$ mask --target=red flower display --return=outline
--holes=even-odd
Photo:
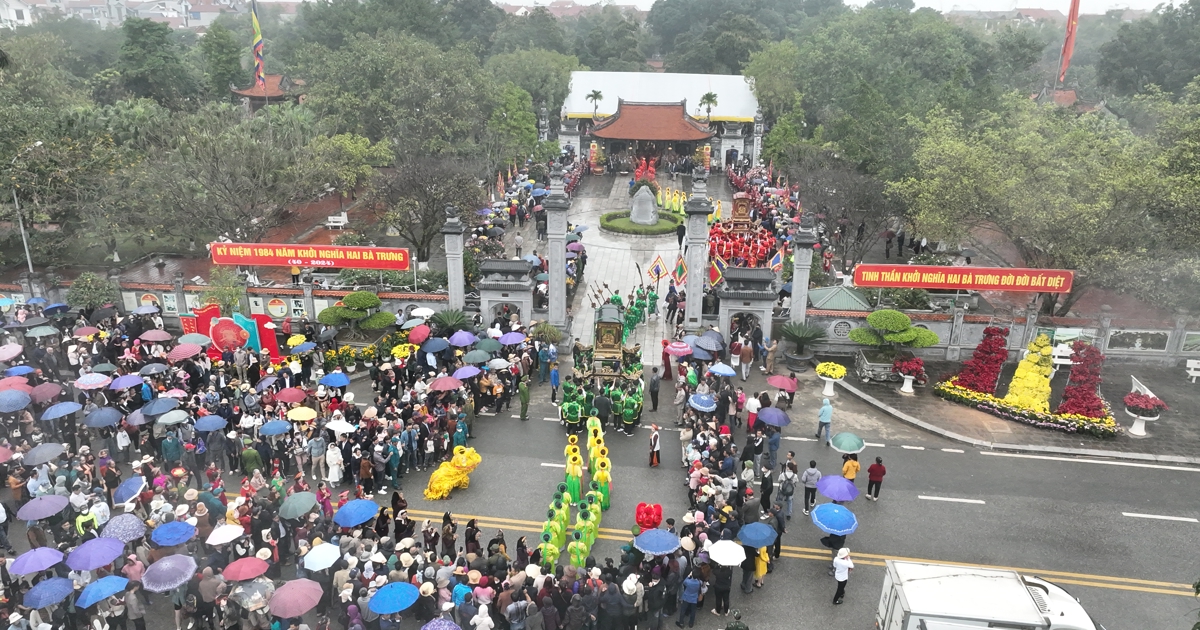
[[[965,362],[963,368],[958,375],[956,383],[961,386],[981,393],[994,394],[1004,362],[1008,359],[1007,340],[1009,329],[990,325],[984,331],[984,338],[976,348],[971,359]]]
[[[1124,397],[1123,401],[1126,407],[1131,410],[1137,412],[1141,412],[1139,415],[1147,416],[1156,415],[1158,412],[1169,409],[1165,402],[1155,396],[1143,394],[1139,392],[1131,392]]]
[[[907,376],[912,376],[920,384],[924,384],[927,379],[923,359],[914,357],[907,359],[896,359],[893,364],[892,372]]]
[[[1101,382],[1101,371],[1105,357],[1099,350],[1092,345],[1083,341],[1075,341],[1072,346],[1073,352],[1071,374],[1056,414],[1075,414],[1093,418],[1101,418],[1108,415],[1105,403],[1098,393]]]

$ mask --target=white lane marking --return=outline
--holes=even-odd
[[[1160,515],[1147,514],[1123,512],[1123,516],[1138,518],[1164,520],[1196,523],[1200,523],[1200,519],[1188,517],[1184,517]]]
[[[544,421],[553,422],[559,422],[560,420],[559,418],[555,417],[544,417],[543,419]],[[518,416],[513,416],[516,417]]]
[[[884,448],[887,445],[880,443],[876,443],[864,442],[864,445],[868,447]]]
[[[798,441],[813,442],[817,440],[814,438],[798,437],[794,437],[786,436],[781,439],[793,441]]]
[[[974,504],[985,504],[986,502],[982,500],[957,498],[941,497],[922,495],[918,495],[919,499],[935,501],[950,502]]]
[[[901,448],[908,450],[925,450],[925,447],[919,446],[902,445]]]
[[[560,468],[565,468],[565,464],[551,463],[543,463],[545,462],[539,464],[543,467]]]
[[[942,447],[941,451],[949,453],[964,453],[965,451],[961,449],[943,448]]]
[[[514,418],[518,418],[521,416],[518,414],[513,414],[509,417],[516,419]]]
[[[1036,455],[987,451],[980,451],[981,455],[990,456],[1045,460],[1109,465],[1142,468],[1195,472],[1200,472],[1200,468],[1119,461],[1112,461],[1066,457]]]

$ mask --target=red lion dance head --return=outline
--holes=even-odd
[[[663,519],[662,514],[662,507],[658,504],[648,504],[643,502],[638,504],[635,511],[635,521],[640,528],[644,531],[658,528]]]

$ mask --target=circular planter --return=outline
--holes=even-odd
[[[356,366],[355,364],[351,364],[349,365],[343,366],[344,371],[348,373],[354,373],[356,370]]]
[[[374,366],[373,362],[364,361],[363,363],[364,367],[369,369],[370,368]]]
[[[821,395],[825,397],[833,397],[837,395],[834,389],[834,383],[842,379],[834,379],[822,376],[818,376],[825,383]]]
[[[789,370],[794,372],[801,373],[807,371],[810,362],[815,355],[811,352],[804,352],[799,354],[785,351],[784,356],[786,364]]]
[[[1130,436],[1141,438],[1148,437],[1145,427],[1145,423],[1155,421],[1159,419],[1160,415],[1156,414],[1152,416],[1138,415],[1145,412],[1141,410],[1134,410],[1126,408],[1126,414],[1133,418],[1134,422],[1127,432]]]
[[[913,385],[916,376],[906,375],[901,375],[903,379],[903,383],[899,391],[904,394],[914,394]]]

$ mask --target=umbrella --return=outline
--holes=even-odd
[[[150,363],[139,369],[139,375],[148,376],[166,372],[170,368],[165,364],[161,363]]]
[[[722,334],[716,330],[711,328],[705,331],[699,336],[704,337],[709,337],[714,339],[724,345],[724,339]]]
[[[307,398],[307,394],[304,390],[294,387],[286,388],[278,392],[275,396],[276,400],[288,403],[297,403],[301,402]]]
[[[300,517],[312,510],[317,504],[316,495],[312,492],[298,492],[288,497],[281,506],[278,513],[281,518],[287,519],[291,519]]]
[[[92,326],[84,326],[74,330],[72,336],[78,338],[87,338],[100,332],[100,329]]]
[[[197,344],[183,343],[174,348],[168,353],[167,358],[173,361],[177,361],[189,358],[198,355],[202,350],[201,346]]]
[[[522,259],[534,265],[541,265],[541,258],[532,254],[529,254],[522,257]]]
[[[98,372],[108,374],[113,372],[117,370],[117,366],[113,364],[105,362],[92,367],[92,372]]]
[[[0,346],[0,361],[10,361],[21,354],[23,351],[23,345],[12,343]]]
[[[324,427],[336,433],[350,433],[356,431],[357,427],[343,420],[335,420],[326,424]]]
[[[177,388],[173,388],[162,394],[163,397],[173,398],[182,400],[188,396],[187,392],[181,389]]]
[[[207,545],[217,546],[231,542],[245,535],[244,528],[238,525],[232,525],[226,523],[215,528],[210,534],[206,540]]]
[[[738,566],[746,559],[746,555],[744,547],[731,540],[720,540],[711,546],[708,551],[709,557],[711,561],[724,566]]]
[[[196,570],[196,562],[190,555],[176,554],[159,559],[147,568],[142,577],[143,586],[148,592],[163,593],[174,589],[189,581]]]
[[[685,343],[694,348],[696,344],[700,337],[696,335],[686,335],[682,338],[682,342]]]
[[[450,345],[456,347],[465,347],[473,344],[479,339],[469,331],[461,330],[454,333],[448,340]]]
[[[817,489],[822,495],[831,499],[831,500],[843,502],[852,501],[860,494],[853,482],[841,476],[828,475],[821,478],[817,483]]]
[[[657,556],[672,553],[681,546],[680,538],[676,535],[662,529],[652,529],[640,533],[634,540],[634,547],[645,554]]]
[[[450,376],[436,378],[429,384],[429,389],[435,391],[451,391],[456,390],[462,386],[462,381],[455,377]]]
[[[692,408],[702,412],[712,412],[716,410],[717,404],[713,397],[709,394],[693,394],[689,399],[688,403]]]
[[[192,538],[196,532],[195,526],[183,521],[171,521],[160,525],[153,530],[151,534],[151,540],[161,546],[167,547],[181,544]]]
[[[33,337],[37,338],[57,335],[59,332],[56,328],[49,326],[39,326],[24,333],[26,337]]]
[[[128,374],[117,377],[108,387],[113,390],[119,390],[139,386],[143,384],[143,380],[141,376],[137,374]]]
[[[149,416],[160,415],[175,409],[179,406],[179,401],[171,398],[157,398],[143,405],[140,409],[144,415]]]
[[[695,347],[713,352],[717,352],[724,348],[724,344],[710,336],[701,336],[695,343]]]
[[[841,432],[834,435],[830,441],[833,448],[837,451],[842,453],[855,454],[862,452],[865,448],[865,441],[853,433],[847,432]]]
[[[142,305],[132,310],[131,313],[139,315],[144,315],[153,314],[159,312],[159,307],[152,305]]]
[[[225,567],[221,574],[226,580],[237,581],[252,579],[262,575],[267,571],[269,565],[264,561],[256,557],[247,557],[236,560]]]
[[[127,543],[136,540],[144,535],[146,527],[143,521],[136,514],[127,513],[114,516],[102,529],[101,537],[117,539]]]
[[[130,426],[138,426],[146,424],[150,420],[145,417],[144,413],[141,409],[137,409],[128,414],[125,419],[126,424]]]
[[[46,495],[36,498],[28,502],[18,510],[17,517],[22,520],[34,521],[51,517],[63,511],[69,503],[68,498],[64,496],[52,495]]]
[[[304,569],[312,571],[318,571],[330,567],[341,556],[339,546],[324,542],[323,543],[312,547],[308,553],[304,555],[303,560]]]
[[[259,429],[259,434],[269,436],[280,435],[288,432],[292,428],[292,424],[284,420],[273,420],[262,425]],[[306,408],[298,408],[301,409],[308,409]]]
[[[262,379],[257,383],[256,387],[256,391],[261,392],[268,388],[275,383],[279,379],[275,376],[269,376]]]
[[[489,338],[480,340],[475,346],[476,349],[487,353],[499,351],[502,347],[499,341]]]
[[[665,349],[670,356],[681,357],[692,354],[692,348],[687,344],[681,341],[675,341],[667,345]]]
[[[787,414],[782,410],[776,407],[767,407],[760,410],[756,418],[766,424],[777,427],[787,426],[791,421]]]
[[[418,587],[406,582],[395,582],[383,585],[368,602],[369,611],[379,614],[393,614],[398,613],[412,606],[418,600],[419,592]]]
[[[790,393],[796,391],[797,387],[796,381],[789,377],[781,375],[773,375],[767,378],[768,385],[778,388]]]
[[[508,368],[510,364],[507,360],[500,358],[489,360],[488,367],[495,370],[500,370]]]
[[[226,419],[220,416],[214,414],[210,414],[197,420],[195,424],[195,429],[199,431],[214,431],[223,429],[227,424]]]
[[[694,347],[692,353],[693,358],[698,359],[702,361],[710,361],[715,357],[710,352],[699,347]]]
[[[57,303],[46,306],[43,310],[43,313],[50,315],[55,315],[61,312],[66,312],[70,308],[68,304],[62,303]]]
[[[320,379],[319,384],[329,387],[347,387],[350,383],[349,377],[343,372],[331,372]]]
[[[14,390],[22,392],[28,395],[32,394],[33,387],[25,383],[11,381],[6,383],[0,383],[0,391]]]
[[[26,608],[41,609],[58,603],[67,598],[74,590],[74,582],[67,578],[55,577],[41,582],[30,589],[24,596],[22,603]]]
[[[99,373],[94,372],[85,375],[75,381],[74,384],[77,389],[86,390],[90,390],[99,389],[107,386],[112,381],[109,377]]]
[[[549,273],[540,273],[535,276],[535,280],[539,282],[545,282],[549,280]]]
[[[465,366],[460,368],[454,372],[453,377],[459,380],[473,377],[478,375],[482,372],[479,368],[472,366]]]
[[[44,403],[49,401],[61,394],[63,390],[62,386],[57,383],[46,382],[34,387],[33,391],[30,395],[33,400],[40,403]]]
[[[203,347],[211,344],[212,340],[208,336],[198,333],[191,333],[181,336],[178,340],[180,344],[195,344]]]
[[[59,443],[44,443],[35,447],[26,454],[23,459],[24,464],[28,466],[38,466],[49,462],[60,455],[64,449],[63,445]]]
[[[163,425],[173,425],[182,423],[189,419],[190,415],[187,411],[180,409],[175,409],[164,414],[158,418],[156,422]]]
[[[490,355],[488,352],[478,349],[469,352],[464,355],[463,359],[465,363],[472,364],[485,363],[490,359]]]
[[[7,307],[11,306],[15,303],[13,299],[7,298],[0,298],[0,307]]]
[[[376,516],[379,510],[379,505],[370,500],[362,499],[356,499],[341,507],[335,514],[333,519],[336,524],[343,527],[351,527],[359,525],[372,519]]]
[[[420,630],[462,630],[462,628],[454,622],[444,618],[436,618],[422,626]]]
[[[413,318],[406,321],[401,327],[402,330],[409,330],[418,326],[425,324],[425,320],[421,318]]]
[[[6,369],[4,373],[6,377],[22,376],[26,374],[32,373],[36,370],[32,366],[26,365],[19,365]]]
[[[579,252],[585,249],[582,243],[577,242],[573,242],[566,245],[566,250],[572,252]]]
[[[565,236],[565,241],[569,243],[579,241],[581,238],[579,234],[575,233],[570,233]]]
[[[292,354],[297,354],[311,351],[316,348],[316,343],[309,341],[307,341],[300,344],[292,349]]]
[[[427,353],[435,353],[440,352],[446,349],[450,346],[449,342],[443,338],[435,338],[427,340],[421,347],[421,350]]]
[[[11,388],[16,385],[28,385],[28,379],[23,376],[10,376],[0,379],[0,388]],[[30,393],[32,396],[32,387]]]
[[[568,252],[565,254],[565,258],[569,260],[574,259],[578,257],[578,254],[574,252]]]
[[[736,375],[736,370],[730,366],[720,362],[714,364],[709,368],[708,372],[722,377],[732,377]]]
[[[75,604],[77,608],[87,608],[100,602],[109,597],[125,590],[128,583],[128,579],[120,576],[108,575],[87,585],[78,597]]]
[[[25,303],[32,305],[44,304],[48,302],[48,300],[42,297],[38,296],[39,297],[34,297],[30,299]]]
[[[549,195],[549,191],[544,188],[537,188],[531,193],[533,197],[541,197]]]
[[[107,565],[121,555],[126,543],[114,538],[94,538],[80,545],[68,554],[66,561],[67,567],[77,571],[91,571]]]
[[[44,317],[38,317],[36,316],[27,318],[24,322],[22,322],[25,327],[36,327],[50,323],[48,319]]]
[[[89,318],[89,322],[96,323],[113,316],[116,315],[116,310],[111,307],[104,307],[94,311],[92,315]]]
[[[269,601],[271,615],[285,619],[301,617],[315,607],[321,600],[323,593],[323,587],[318,583],[312,580],[302,578],[289,581],[275,591]]]
[[[835,535],[848,535],[855,532],[858,524],[856,516],[849,510],[841,505],[830,503],[825,503],[816,506],[811,512],[812,522],[823,532]]]
[[[429,338],[431,333],[430,327],[422,323],[416,326],[410,330],[408,340],[410,343],[419,344],[423,342]]]
[[[140,340],[153,342],[168,341],[173,337],[170,333],[164,330],[158,329],[151,329],[142,333],[139,337]]]
[[[504,228],[497,227],[493,227],[486,230],[487,236],[492,237],[502,236],[505,232]]]
[[[479,216],[486,216],[486,215],[491,213],[491,209],[489,208],[483,208],[478,210],[477,209],[476,214]]]
[[[503,334],[499,339],[499,342],[503,345],[513,345],[521,343],[526,340],[526,335],[516,331]]]
[[[120,411],[111,407],[100,407],[87,415],[84,420],[84,424],[91,428],[98,428],[114,426],[119,422],[122,416]]]
[[[133,476],[120,484],[113,494],[113,498],[114,504],[120,504],[128,502],[139,494],[147,485],[145,479],[141,476]]]
[[[777,537],[776,531],[770,526],[764,523],[759,523],[751,523],[741,528],[738,532],[738,537],[744,545],[751,547],[758,548],[765,547],[772,544]]]
[[[428,318],[433,316],[436,312],[432,309],[427,307],[421,307],[411,310],[409,314],[412,317]]]
[[[586,225],[575,225],[572,231],[580,234],[588,230],[590,228]]]
[[[9,567],[10,574],[19,575],[26,575],[46,570],[63,560],[63,553],[51,547],[39,547],[28,551],[16,558]]]
[[[324,330],[318,334],[317,339],[318,342],[326,342],[331,340],[335,338],[339,332],[337,328],[329,327]]]
[[[229,600],[248,610],[255,610],[265,605],[274,592],[275,588],[274,582],[264,577],[237,583],[230,591]]]
[[[309,407],[297,407],[288,411],[287,416],[289,419],[301,422],[306,422],[315,419],[317,416],[317,411]]]

